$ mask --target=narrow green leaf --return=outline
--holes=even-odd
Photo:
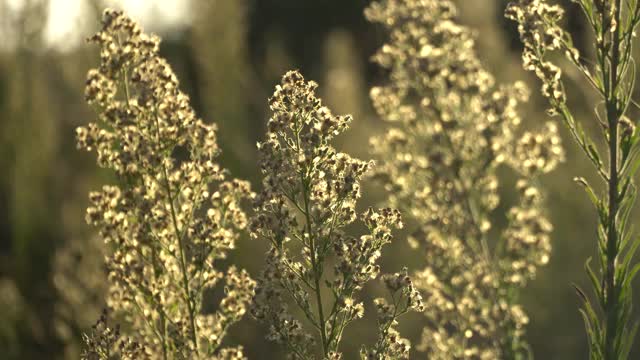
[[[631,349],[638,331],[639,325],[640,327],[640,322],[635,322],[635,323],[631,329],[627,333],[621,347],[620,353],[621,359],[625,359],[628,358]]]
[[[576,177],[572,180],[577,183],[583,187],[587,193],[588,196],[593,205],[598,209],[600,208],[600,201],[594,192],[587,180],[582,177]]]
[[[631,286],[631,282],[635,277],[640,269],[640,263],[637,263],[631,270],[628,275],[624,281],[624,282],[622,285],[625,287],[629,287]]]
[[[640,238],[636,236],[634,240],[632,242],[631,247],[625,254],[621,265],[628,268],[630,265],[637,251],[640,246]]]
[[[584,267],[587,274],[588,275],[596,294],[601,294],[602,290],[601,286],[600,285],[600,281],[597,276],[592,269],[590,265],[590,263],[592,259],[590,256],[586,261]]]

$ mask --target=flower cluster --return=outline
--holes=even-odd
[[[107,312],[103,311],[98,320],[92,327],[91,332],[82,336],[87,347],[81,354],[81,359],[86,360],[103,359],[107,360],[112,359],[132,360],[139,359],[152,359],[144,345],[129,338],[122,336],[119,324],[112,328],[109,326]]]
[[[556,5],[551,5],[542,0],[524,0],[510,3],[505,13],[507,18],[514,20],[518,23],[518,30],[524,45],[523,62],[525,69],[535,72],[536,76],[542,81],[542,91],[544,96],[550,99],[554,103],[558,104],[566,102],[566,96],[561,80],[562,73],[559,67],[544,58],[547,51],[564,50],[567,58],[578,64],[579,56],[578,51],[570,45],[572,41],[559,25],[564,13],[563,9]]]
[[[543,201],[530,199],[535,177],[552,170],[564,158],[555,126],[548,124],[544,133],[527,132],[519,137],[521,120],[517,112],[518,103],[527,100],[528,91],[521,83],[499,87],[481,64],[475,51],[472,32],[455,21],[456,9],[451,1],[421,0],[380,0],[372,3],[365,13],[369,20],[384,25],[391,39],[374,55],[374,61],[389,70],[392,81],[387,85],[375,87],[370,91],[374,107],[381,118],[393,125],[384,136],[372,139],[372,148],[380,163],[376,176],[390,194],[391,204],[400,208],[407,216],[406,221],[416,227],[410,243],[426,250],[426,268],[418,273],[415,286],[423,293],[427,323],[421,347],[432,359],[482,359],[509,358],[510,353],[525,351],[521,337],[527,318],[511,294],[533,276],[537,267],[548,262],[550,222],[543,217]],[[510,210],[509,223],[500,240],[489,241],[490,217],[499,202],[497,169],[502,164],[514,169],[528,187],[521,191],[522,203]]]
[[[546,173],[556,168],[559,162],[564,161],[564,153],[556,124],[551,122],[547,122],[543,131],[537,132],[524,132],[516,144],[510,162],[511,166],[527,176],[533,176]]]
[[[508,227],[503,234],[505,249],[506,264],[511,268],[503,270],[508,277],[506,280],[516,284],[521,284],[535,276],[537,267],[548,264],[551,249],[550,236],[553,227],[541,211],[540,203],[542,199],[539,189],[524,180],[520,180],[516,185],[520,195],[521,203],[508,211]]]
[[[373,301],[375,302],[378,324],[380,330],[378,340],[372,349],[363,348],[360,355],[364,359],[409,359],[410,344],[408,340],[401,337],[394,327],[397,323],[398,318],[410,311],[422,312],[424,309],[421,293],[415,288],[406,268],[400,273],[382,275],[382,279],[393,303],[390,303],[383,298],[378,298]]]
[[[97,151],[99,165],[114,170],[118,176],[119,186],[104,186],[102,190],[90,194],[91,205],[87,210],[87,222],[99,228],[101,236],[110,249],[106,259],[110,284],[108,304],[147,345],[154,358],[175,358],[226,357],[241,354],[240,349],[222,350],[221,344],[228,327],[244,314],[252,297],[255,285],[246,272],[232,267],[225,272],[216,269],[214,262],[225,257],[228,250],[233,249],[239,230],[246,226],[247,220],[241,208],[241,201],[252,196],[248,182],[233,179],[215,162],[218,155],[215,126],[207,124],[195,116],[187,95],[179,90],[178,80],[167,62],[158,55],[159,37],[145,34],[137,24],[119,11],[105,10],[102,30],[89,39],[100,46],[100,67],[89,72],[85,93],[87,102],[97,109],[99,121],[77,129],[78,148]],[[204,293],[224,278],[226,295],[215,313],[203,311]]]
[[[391,230],[403,226],[399,212],[393,209],[367,210],[360,218],[369,231],[359,237],[350,236],[343,229],[358,218],[355,207],[360,194],[360,180],[373,164],[355,159],[344,153],[337,152],[330,144],[330,140],[347,129],[351,116],[334,116],[315,94],[317,83],[306,81],[298,71],[289,71],[282,79],[270,101],[272,116],[269,121],[267,139],[258,145],[261,155],[260,166],[264,175],[262,192],[256,197],[255,206],[256,213],[251,224],[253,238],[269,241],[271,246],[267,254],[266,266],[260,278],[252,311],[254,316],[269,326],[268,338],[286,346],[290,357],[300,359],[313,358],[315,353],[322,351],[324,358],[339,359],[338,346],[345,328],[350,322],[363,316],[364,304],[356,300],[356,295],[367,281],[377,277],[380,271],[376,263],[381,254],[381,248],[392,240]],[[307,319],[301,321],[288,306],[292,302]],[[319,336],[314,336],[306,330],[307,325],[314,328]],[[333,264],[332,272],[327,268]]]
[[[423,329],[422,342],[418,348],[428,353],[431,359],[493,359],[502,358],[497,336],[500,323],[507,315],[504,307],[494,303],[494,296],[497,292],[496,279],[489,270],[486,262],[477,260],[478,256],[469,250],[463,240],[450,234],[433,231],[427,234],[415,234],[416,239],[420,237],[429,259],[427,267],[417,273],[415,277],[416,287],[421,290],[426,308],[425,315],[429,325]]]

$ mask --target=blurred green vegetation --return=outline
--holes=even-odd
[[[12,35],[11,47],[0,47],[0,354],[6,359],[77,359],[80,335],[99,316],[105,284],[100,242],[83,221],[88,191],[110,180],[94,163],[92,156],[75,150],[74,129],[94,116],[83,100],[85,72],[97,61],[97,50],[83,44],[61,51],[44,43],[44,29],[49,3],[45,0],[27,0],[19,11],[11,11],[7,0],[0,0],[0,30]],[[368,99],[368,88],[383,81],[385,74],[368,60],[384,38],[380,30],[365,21],[362,12],[368,0],[302,1],[298,0],[192,0],[192,22],[182,28],[158,29],[165,40],[161,50],[173,66],[201,118],[218,123],[223,166],[259,186],[255,142],[263,136],[267,113],[267,98],[282,73],[290,68],[300,68],[307,78],[318,80],[323,98],[336,112],[354,114],[353,131],[338,140],[338,147],[363,158],[368,158],[368,137],[381,131],[384,125],[374,115]],[[572,283],[586,285],[583,262],[595,252],[595,215],[581,190],[570,180],[575,176],[591,177],[591,168],[566,135],[567,162],[544,180],[554,228],[552,259],[526,291],[523,301],[531,319],[527,335],[537,359],[586,359],[587,344]],[[461,22],[476,29],[480,56],[500,82],[526,81],[532,89],[532,100],[521,108],[526,127],[532,127],[547,120],[536,80],[520,68],[520,48],[514,26],[501,16],[507,0],[459,1]],[[262,339],[264,331],[248,317],[232,331],[232,341],[244,345],[250,358],[282,358],[277,348]],[[388,248],[382,264],[386,272],[397,271],[405,265],[415,269],[424,261],[420,253],[412,250],[400,235],[396,243]],[[256,275],[262,266],[266,244],[254,243],[244,238],[230,259]],[[360,321],[346,336],[353,345],[344,351],[347,359],[354,358],[360,342],[372,342],[375,336],[371,330],[372,314],[367,313],[367,320]],[[570,73],[572,102],[590,118],[593,98],[579,78]],[[580,45],[591,41],[576,7],[568,4],[570,27]],[[406,319],[400,329],[413,343],[421,336],[420,317]],[[383,191],[368,183],[367,192],[375,195],[363,201],[363,206],[384,201]],[[96,20],[100,2],[87,0],[88,18]],[[636,344],[635,356],[640,356],[640,344]],[[514,181],[505,174],[504,183]],[[509,204],[509,194],[505,194],[505,204]]]

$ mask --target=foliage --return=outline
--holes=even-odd
[[[560,116],[569,129],[572,136],[591,162],[607,190],[605,194],[600,194],[583,178],[576,178],[577,182],[584,187],[597,211],[598,218],[597,273],[587,260],[585,267],[593,288],[595,299],[588,297],[580,288],[575,287],[583,302],[582,313],[590,343],[590,355],[592,359],[627,359],[637,330],[637,323],[631,322],[632,288],[631,284],[640,266],[633,263],[633,257],[640,242],[630,229],[629,216],[635,202],[636,190],[633,178],[640,163],[638,156],[638,133],[634,124],[627,116],[632,100],[635,78],[635,65],[632,50],[636,27],[640,20],[640,3],[636,0],[573,0],[580,6],[595,38],[594,50],[596,59],[591,61],[580,56],[571,39],[571,35],[559,25],[564,13],[562,8],[542,0],[521,0],[510,3],[505,16],[517,22],[521,39],[524,45],[523,62],[525,69],[533,71],[542,82],[542,93],[550,102],[550,114]],[[555,51],[561,51],[574,69],[583,75],[601,100],[594,109],[594,114],[607,150],[608,166],[604,162],[599,140],[586,133],[568,105],[561,69],[550,56]]]

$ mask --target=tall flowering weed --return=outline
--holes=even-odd
[[[269,120],[267,138],[259,144],[261,170],[263,174],[263,189],[257,196],[251,230],[253,238],[270,242],[264,270],[258,281],[253,315],[268,326],[267,338],[284,346],[290,358],[311,359],[320,354],[327,359],[341,359],[339,347],[344,331],[348,324],[364,315],[364,304],[359,298],[360,290],[369,280],[377,278],[380,272],[377,262],[385,245],[392,241],[392,229],[403,227],[399,210],[387,208],[377,210],[369,209],[358,216],[355,204],[361,195],[360,180],[374,166],[372,162],[362,161],[337,151],[330,145],[330,141],[349,127],[351,116],[334,116],[315,94],[317,83],[305,80],[298,71],[291,71],[284,75],[270,100],[272,116]],[[374,359],[408,358],[409,342],[401,338],[393,327],[398,317],[409,311],[422,309],[421,297],[406,273],[383,276],[392,300],[375,299],[379,326],[379,337],[375,346],[362,349],[362,357]],[[344,228],[358,220],[367,228],[360,237],[351,236]]]
[[[482,65],[474,48],[475,42],[471,30],[456,23],[456,9],[451,1],[431,0],[383,0],[373,2],[364,13],[370,21],[383,24],[390,38],[373,57],[374,61],[389,72],[389,84],[372,88],[371,95],[376,112],[391,125],[385,135],[371,139],[371,147],[380,164],[374,177],[388,190],[391,205],[401,209],[412,228],[411,244],[425,252],[425,267],[414,275],[415,285],[423,295],[425,324],[420,348],[431,359],[473,359],[524,358],[530,353],[523,334],[529,320],[518,300],[518,293],[536,274],[538,268],[548,263],[551,250],[550,236],[552,225],[546,215],[539,177],[555,168],[564,156],[556,126],[548,122],[539,131],[523,131],[517,105],[527,99],[528,92],[523,84],[497,85],[493,77]],[[495,239],[491,219],[499,202],[500,183],[496,171],[501,165],[512,169],[518,178],[515,192],[520,200],[506,212],[507,224]]]
[[[94,328],[84,357],[108,359],[119,352],[122,358],[138,358],[191,359],[206,358],[233,359],[242,358],[242,347],[222,348],[222,342],[229,327],[244,315],[253,295],[255,283],[245,271],[232,267],[224,271],[216,267],[216,261],[225,258],[248,221],[240,202],[252,196],[248,182],[233,179],[216,161],[220,152],[216,142],[216,128],[197,118],[186,95],[179,90],[179,83],[169,64],[158,54],[160,38],[144,33],[138,24],[119,11],[105,10],[101,30],[89,39],[100,47],[100,67],[89,71],[85,93],[87,102],[97,110],[98,121],[77,129],[78,148],[96,152],[99,166],[113,170],[118,183],[89,194],[91,205],[87,210],[86,221],[97,227],[108,248],[106,259],[109,283],[108,305],[114,318],[121,320],[131,337],[126,343],[136,345],[114,346],[122,342],[103,316]],[[225,295],[215,312],[204,311],[205,293],[222,281],[225,285]],[[136,355],[129,356],[123,353],[134,350]]]

